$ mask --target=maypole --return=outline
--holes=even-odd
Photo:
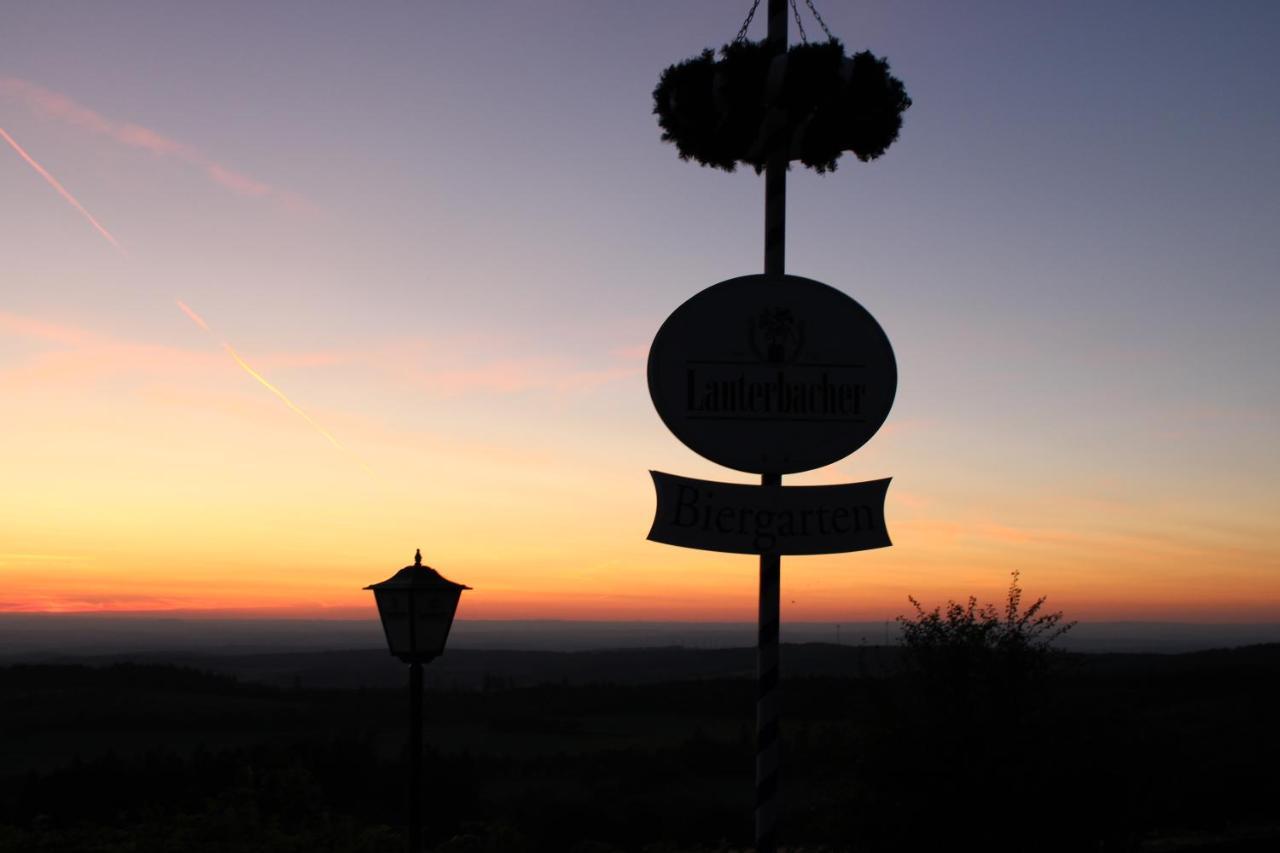
[[[829,41],[809,45],[794,0],[769,0],[767,39],[761,44],[745,40],[759,0],[755,0],[736,39],[716,55],[709,51],[665,70],[653,96],[664,140],[675,143],[682,158],[729,171],[744,163],[765,174],[764,274],[722,281],[688,299],[662,325],[649,352],[649,394],[666,426],[692,450],[721,465],[761,475],[759,486],[697,480],[652,471],[658,502],[649,539],[685,547],[759,555],[755,793],[756,853],[776,853],[780,804],[780,575],[782,554],[838,553],[890,546],[883,510],[889,479],[821,487],[782,487],[782,474],[814,469],[841,459],[865,443],[886,419],[896,391],[897,365],[887,337],[871,315],[846,294],[818,282],[786,274],[786,174],[792,160],[826,173],[846,149],[865,161],[880,156],[897,137],[909,98],[884,61],[865,51],[848,58],[809,0],[805,0]],[[788,48],[788,12],[795,14],[803,44]]]

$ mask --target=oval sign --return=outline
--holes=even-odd
[[[838,461],[862,446],[884,423],[896,395],[897,367],[889,340],[872,315],[846,294],[820,282],[792,275],[750,275],[723,281],[696,294],[673,312],[658,331],[648,355],[648,382],[651,398],[665,425],[688,447],[709,460],[736,470],[783,475],[818,468]]]

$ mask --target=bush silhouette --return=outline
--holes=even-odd
[[[964,605],[952,600],[927,612],[915,597],[907,597],[916,611],[914,617],[898,616],[906,662],[911,672],[923,681],[932,701],[942,701],[952,711],[973,711],[975,702],[1018,703],[1029,698],[1028,693],[1039,686],[1057,656],[1052,644],[1076,624],[1063,621],[1063,612],[1043,612],[1046,596],[1022,609],[1023,591],[1019,584],[1019,571],[1013,571],[1003,609],[991,604],[980,605],[972,595]]]
[[[919,850],[944,845],[956,826],[967,826],[968,842],[985,851],[1023,850],[1028,835],[1066,820],[1063,807],[1071,798],[1065,787],[1064,767],[1053,746],[1062,730],[1049,698],[1057,654],[1052,644],[1074,626],[1059,612],[1046,612],[1044,596],[1025,607],[1018,572],[1014,571],[1003,606],[979,603],[976,597],[927,610],[915,597],[909,597],[915,615],[899,617],[905,669],[886,730],[892,749],[875,758],[884,785],[865,806],[876,816],[869,833],[881,836],[882,847],[872,842],[869,849],[899,849],[904,832],[913,838]],[[1045,841],[1040,850],[1078,849],[1064,837]]]

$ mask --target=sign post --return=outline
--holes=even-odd
[[[755,836],[757,853],[775,853],[777,840],[780,746],[779,646],[780,624],[780,554],[761,554],[759,560],[755,799]],[[785,273],[786,203],[786,175],[789,156],[781,146],[766,165],[765,236],[764,273],[781,276]],[[776,63],[783,61],[787,51],[788,0],[769,0],[767,42]],[[781,487],[781,473],[762,473],[762,487]]]
[[[884,423],[896,393],[897,367],[889,340],[871,314],[844,293],[819,282],[786,274],[786,173],[792,159],[824,173],[846,149],[864,161],[878,158],[897,137],[903,112],[911,103],[900,81],[890,76],[887,62],[865,51],[849,58],[810,3],[809,7],[831,42],[819,49],[788,49],[788,13],[800,14],[794,0],[768,0],[768,34],[763,44],[746,41],[746,33],[760,1],[755,0],[736,39],[715,58],[710,50],[664,71],[653,97],[665,141],[675,142],[681,157],[730,172],[743,163],[765,173],[764,274],[725,280],[691,297],[666,319],[650,348],[647,373],[650,396],[665,425],[693,451],[721,465],[760,475],[760,486],[698,480],[652,471],[658,506],[648,539],[682,547],[759,555],[755,794],[756,853],[777,853],[779,804],[779,644],[781,555],[839,553],[890,546],[883,510],[889,479],[822,487],[782,487],[782,476],[834,464],[864,444]],[[788,63],[793,62],[793,84],[787,85]],[[744,98],[744,86],[763,90]],[[823,85],[796,84],[819,79]]]
[[[889,480],[824,487],[782,487],[782,475],[821,467],[842,459],[870,439],[886,419],[896,393],[897,367],[889,340],[871,314],[845,294],[820,282],[771,270],[765,274],[728,279],[697,293],[673,312],[659,330],[650,349],[647,372],[650,395],[661,418],[677,438],[704,457],[734,469],[761,474],[760,486],[707,482],[652,471],[658,502],[650,540],[708,550],[759,554],[759,602],[757,646],[756,850],[776,851],[779,781],[779,614],[781,554],[838,553],[890,545],[882,511]],[[783,209],[768,195],[767,262],[771,267],[784,255]],[[770,193],[781,192],[784,164],[773,169],[782,176],[768,183]]]

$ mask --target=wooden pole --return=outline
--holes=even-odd
[[[779,687],[780,555],[760,555],[757,666],[757,707],[755,837],[757,853],[776,853],[779,803],[779,727],[780,705]],[[787,153],[785,142],[766,165],[765,194],[765,232],[764,273],[780,275],[785,272],[785,230]],[[788,0],[769,0],[767,43],[775,54],[785,54],[787,48]],[[762,474],[761,486],[781,486],[781,474]]]

